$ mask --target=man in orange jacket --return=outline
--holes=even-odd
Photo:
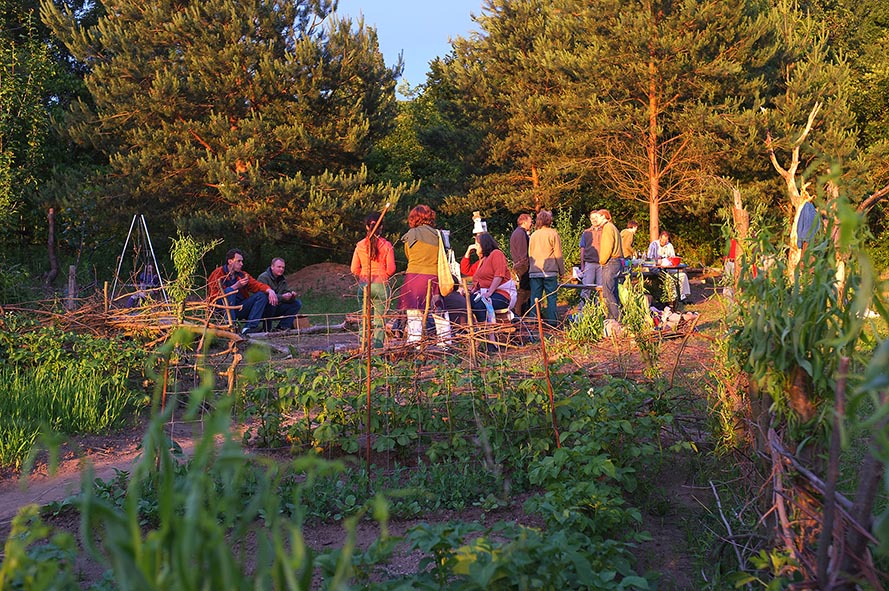
[[[228,306],[241,308],[234,310],[235,319],[246,320],[246,324],[240,333],[244,335],[261,331],[259,323],[262,318],[268,304],[276,306],[279,300],[274,290],[269,286],[258,281],[242,270],[244,261],[242,252],[238,249],[231,249],[226,254],[226,264],[216,268],[211,274],[208,280],[208,291],[210,303],[218,303],[221,298],[225,299]]]

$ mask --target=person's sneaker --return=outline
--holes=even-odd
[[[249,326],[245,326],[241,331],[241,336],[246,335],[253,334],[261,332],[261,330],[259,326],[255,326],[251,327]]]

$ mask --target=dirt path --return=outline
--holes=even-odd
[[[39,464],[27,477],[7,474],[0,477],[0,540],[7,538],[12,520],[21,508],[30,504],[44,505],[64,499],[79,492],[83,469],[87,464],[93,467],[94,477],[104,480],[112,479],[118,471],[130,471],[140,455],[141,432],[134,431],[107,437],[91,436],[65,445],[61,451],[58,467],[51,474],[46,463]],[[189,435],[183,436],[177,435],[176,440],[186,455],[190,454],[195,440]]]

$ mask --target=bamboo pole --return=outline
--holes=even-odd
[[[379,228],[382,221],[390,206],[388,201],[382,210],[381,214],[368,234],[366,243],[368,264],[367,275],[367,282],[364,293],[365,303],[363,312],[365,321],[366,374],[366,423],[365,427],[366,447],[366,465],[368,474],[370,474],[371,430],[371,398],[372,386],[371,371],[372,367],[371,328],[371,311],[370,298],[372,277],[371,262],[371,239]]]
[[[536,309],[536,313],[541,350],[550,404],[551,415],[557,449],[561,447],[560,440],[560,436],[557,421],[554,400],[554,394],[550,374],[548,357],[543,330],[543,325],[541,315],[540,300],[538,297],[534,303]]]

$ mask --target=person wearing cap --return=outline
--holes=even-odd
[[[258,281],[243,270],[244,257],[240,249],[230,249],[226,254],[226,262],[212,272],[208,280],[208,299],[210,303],[218,305],[221,299],[225,299],[226,304],[233,309],[235,319],[247,321],[240,334],[248,334],[260,332],[259,322],[262,318],[268,304],[277,305],[279,301],[276,293],[271,287]]]
[[[529,241],[529,275],[531,291],[531,315],[536,316],[536,302],[540,301],[543,308],[543,318],[549,324],[554,326],[557,322],[557,306],[556,295],[559,279],[565,272],[564,261],[560,237],[557,231],[551,227],[553,217],[551,212],[547,210],[540,210],[536,217],[536,228]]]

